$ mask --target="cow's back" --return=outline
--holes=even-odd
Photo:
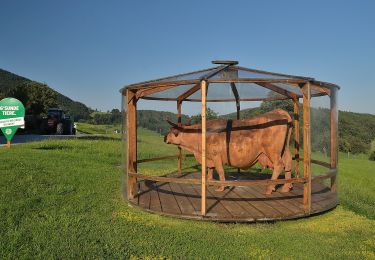
[[[272,165],[273,162],[282,156],[288,137],[289,124],[293,121],[287,111],[277,109],[256,117],[248,119],[236,120],[216,120],[212,121],[208,124],[207,139],[208,152],[207,157],[210,158],[220,156],[221,161],[225,164],[241,168],[248,168],[257,162],[261,158],[269,164]]]

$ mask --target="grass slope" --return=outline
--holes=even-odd
[[[86,123],[76,123],[77,127],[77,131],[78,133],[87,134],[107,134],[114,133],[117,129],[117,131],[121,132],[122,126],[120,125],[94,125]]]
[[[334,210],[325,214],[300,220],[262,224],[222,224],[174,219],[146,213],[128,206],[122,197],[124,182],[121,157],[123,145],[120,140],[111,138],[100,140],[87,138],[83,139],[39,142],[15,146],[10,149],[0,147],[0,198],[0,258],[162,258],[282,258],[315,259],[324,258],[375,258],[375,176],[374,172],[375,162],[356,159],[340,158],[340,170],[339,186],[341,205]],[[139,156],[150,156],[162,148],[164,153],[175,152],[176,148],[171,148],[163,145],[161,136],[146,130],[141,130],[141,136],[139,144],[145,150]],[[164,161],[168,165],[176,165],[175,161]]]

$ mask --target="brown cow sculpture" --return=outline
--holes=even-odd
[[[207,121],[206,126],[206,164],[208,168],[208,180],[212,180],[213,172],[215,168],[219,175],[220,181],[224,181],[225,177],[223,165],[227,165],[242,169],[247,169],[259,162],[263,167],[272,168],[273,172],[271,179],[274,180],[278,178],[282,170],[285,170],[285,179],[291,179],[291,169],[292,159],[289,147],[292,120],[288,112],[281,109],[276,109],[253,118],[238,120],[228,120],[220,119]],[[163,140],[168,144],[174,144],[194,154],[195,159],[201,164],[201,124],[189,125],[175,124],[166,120],[173,126]],[[292,187],[292,183],[285,183],[281,189],[282,192],[288,192]],[[275,189],[275,185],[269,185],[266,189],[266,194],[271,194]],[[221,186],[216,190],[223,191],[225,187]]]

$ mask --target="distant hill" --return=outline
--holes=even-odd
[[[90,118],[91,109],[81,102],[74,101],[68,97],[54,90],[45,84],[31,80],[2,69],[0,69],[0,99],[10,96],[20,99],[26,107],[30,101],[32,103],[30,95],[32,95],[34,100],[43,101],[43,105],[38,104],[38,112],[46,112],[45,110],[50,106],[56,106],[63,109],[75,118],[75,120],[85,119],[86,120]]]
[[[172,122],[176,122],[177,124],[177,114],[170,112],[161,111],[147,110],[140,110],[138,111],[137,112],[137,123],[138,127],[142,127],[159,133],[163,135],[167,133],[171,126],[167,123],[166,119],[169,118]],[[184,115],[182,115],[182,123],[186,123],[189,118],[188,116]]]
[[[339,111],[339,150],[343,152],[360,153],[367,153],[374,148],[372,143],[375,139],[375,115],[371,114],[349,112],[343,111]],[[260,107],[241,110],[241,118],[246,118],[258,115],[274,108],[274,106],[264,105],[264,102]],[[325,127],[322,127],[316,124],[311,127],[318,127],[322,128],[314,132],[317,134],[322,134],[328,142],[329,133],[323,133]],[[281,102],[280,101],[279,108],[281,103],[283,103],[282,108],[292,113],[293,107],[286,102]],[[312,120],[314,120],[314,116],[318,116],[319,113],[327,115],[325,109],[320,109],[321,111],[317,113],[312,113]],[[236,119],[236,113],[232,113],[222,116],[225,118]],[[323,117],[316,119],[328,120]],[[322,146],[322,144],[318,142],[317,146]],[[301,110],[299,114],[303,114]],[[269,104],[273,102],[266,102]],[[318,140],[312,140],[313,142]]]

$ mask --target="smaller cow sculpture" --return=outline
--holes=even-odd
[[[220,119],[207,121],[206,126],[206,162],[208,169],[208,180],[212,180],[213,172],[214,168],[218,172],[220,181],[225,181],[225,175],[223,165],[227,165],[246,170],[258,162],[265,168],[273,168],[273,173],[271,179],[274,180],[278,178],[283,169],[285,172],[285,179],[291,179],[291,172],[292,158],[289,147],[292,120],[288,112],[281,109],[276,109],[253,118],[238,120],[228,120]],[[201,164],[201,124],[188,125],[176,124],[167,120],[172,126],[170,130],[163,140],[168,144],[174,144],[194,154],[195,159]],[[292,187],[292,183],[285,183],[281,189],[281,192],[288,192]],[[268,185],[265,194],[271,194],[275,189],[275,185]],[[225,187],[221,186],[216,190],[223,191]]]

